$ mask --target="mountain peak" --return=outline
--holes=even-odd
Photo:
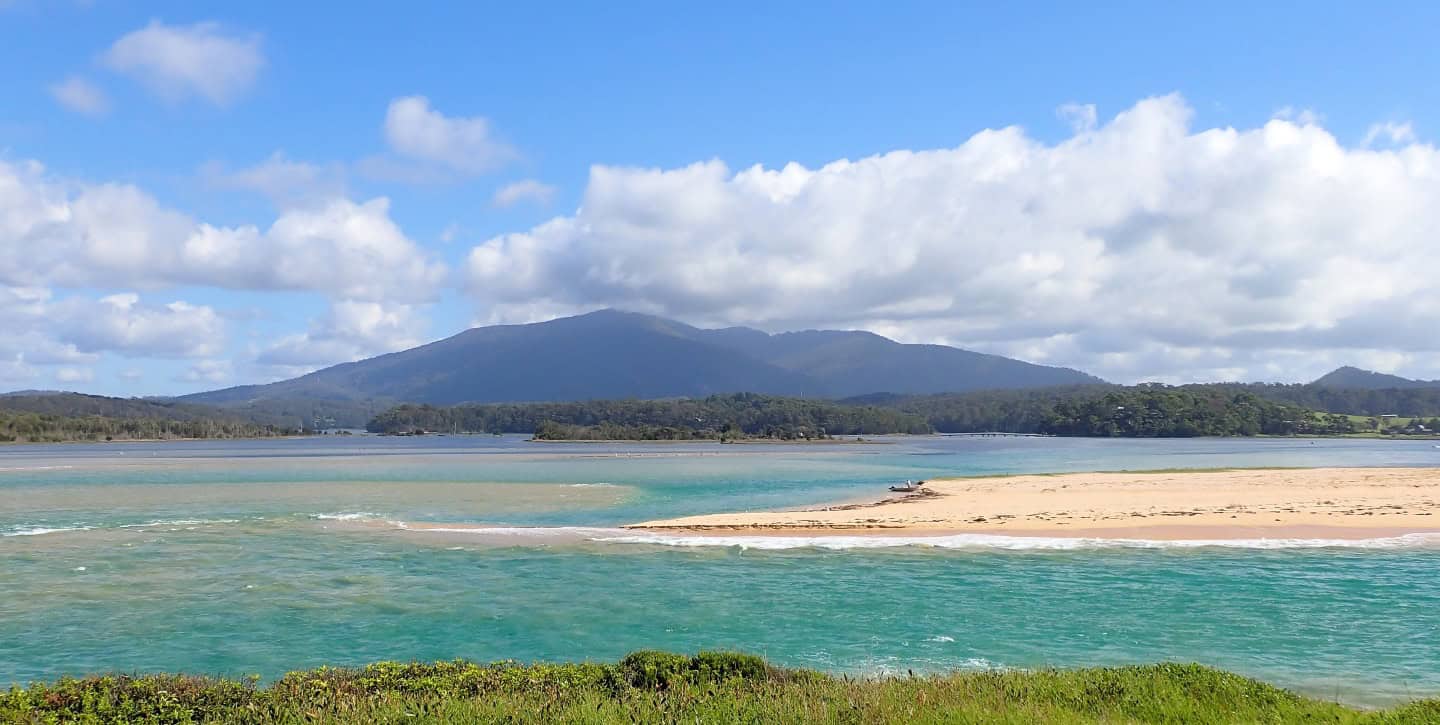
[[[1363,389],[1395,389],[1429,387],[1440,387],[1440,381],[1428,381],[1405,378],[1400,376],[1367,370],[1347,365],[1338,368],[1315,380],[1312,384],[1323,387]]]
[[[450,338],[412,349],[328,368],[291,380],[184,396],[189,401],[232,406],[260,400],[299,399],[429,403],[562,401],[596,399],[701,397],[717,393],[750,392],[810,397],[843,397],[874,392],[923,393],[1083,384],[1104,382],[1078,371],[1045,366],[938,345],[906,345],[866,331],[813,330],[772,335],[748,328],[700,329],[681,322],[642,313],[608,308],[538,323],[473,328]]]

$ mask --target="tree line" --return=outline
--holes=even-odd
[[[1347,415],[1314,411],[1299,406],[1260,397],[1243,386],[1220,385],[1171,386],[1149,384],[1133,386],[1097,385],[1042,389],[896,397],[882,404],[924,416],[939,433],[1008,432],[1076,436],[1121,437],[1163,437],[1349,434],[1360,430]]]
[[[201,438],[254,438],[301,434],[301,430],[226,419],[194,417],[183,419],[152,417],[66,416],[0,409],[0,442],[45,442]]]
[[[379,433],[401,433],[418,431],[461,433],[530,433],[545,437],[628,439],[715,439],[753,437],[782,439],[819,438],[840,435],[872,435],[896,433],[929,433],[932,429],[923,416],[880,406],[843,404],[831,401],[742,393],[711,396],[701,399],[647,400],[603,400],[561,403],[497,404],[469,404],[456,406],[400,405],[372,419],[367,429]]]
[[[530,433],[541,440],[675,440],[760,438],[783,439],[821,439],[839,435],[1002,432],[1105,437],[1161,437],[1348,434],[1364,430],[1347,415],[1318,412],[1264,398],[1236,386],[1139,386],[1077,386],[1061,388],[912,396],[876,395],[836,402],[752,394],[718,395],[696,400],[603,400],[567,403],[483,404],[453,406],[400,405],[371,420],[369,431],[382,433],[447,432]]]

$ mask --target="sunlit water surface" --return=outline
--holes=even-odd
[[[936,548],[897,538],[892,544],[732,539],[713,546],[675,537],[631,537],[614,527],[639,520],[718,511],[787,507],[870,496],[898,479],[1001,473],[1246,466],[1411,466],[1440,464],[1440,449],[1427,442],[1335,440],[1230,440],[1128,441],[1007,438],[901,438],[882,443],[829,445],[541,444],[507,437],[340,438],[269,441],[0,447],[0,683],[103,671],[174,671],[275,676],[289,669],[390,659],[614,659],[633,649],[743,648],[784,664],[859,674],[968,668],[1103,665],[1174,660],[1213,664],[1322,696],[1371,705],[1440,693],[1440,548],[1427,539],[1313,547],[1263,542],[1242,547],[1127,546],[1062,540],[968,539]],[[404,527],[420,523],[483,524],[483,532],[422,532]]]

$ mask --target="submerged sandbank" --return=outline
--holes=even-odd
[[[1320,468],[1312,469],[1248,469],[1195,471],[1083,473],[933,480],[918,493],[890,494],[874,501],[803,510],[712,514],[631,524],[628,529],[706,533],[896,533],[941,534],[978,533],[1023,536],[1105,537],[1165,540],[1282,538],[1305,539],[1363,539],[1440,531],[1440,468]]]

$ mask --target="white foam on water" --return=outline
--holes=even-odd
[[[571,487],[581,488],[604,487],[614,487],[615,484],[607,482],[597,482],[595,483],[579,483],[571,484]]]
[[[76,531],[85,531],[94,528],[89,526],[59,527],[39,527],[37,526],[18,529],[1,533],[0,536],[6,537],[33,536]]]
[[[590,527],[501,527],[479,526],[414,526],[399,522],[394,522],[398,528],[417,533],[445,533],[497,537],[511,537],[535,539],[560,539],[606,541],[608,537],[612,537],[625,533],[625,529]]]
[[[164,527],[192,527],[215,524],[239,523],[239,519],[176,519],[174,520],[157,520],[145,523],[121,525],[117,528],[141,528]]]
[[[923,640],[927,642],[946,643],[951,643],[955,641],[953,637],[942,635],[935,635],[937,636],[928,637]]]
[[[0,467],[0,472],[29,471],[54,470],[64,470],[73,469],[74,465],[36,465],[34,466],[24,466]]]
[[[988,550],[1071,550],[1116,548],[1133,549],[1186,549],[1207,547],[1249,549],[1308,549],[1331,548],[1382,549],[1415,548],[1440,546],[1440,534],[1408,534],[1399,536],[1361,539],[1312,539],[1278,538],[1169,540],[1039,537],[976,534],[889,536],[825,535],[800,536],[734,535],[710,535],[647,533],[596,538],[608,543],[661,545],[679,547],[735,547],[760,550],[816,549],[837,550],[900,548],[905,547]]]
[[[344,512],[340,513],[314,514],[309,517],[318,520],[334,520],[343,521],[372,520],[385,519],[385,515],[369,512]]]

